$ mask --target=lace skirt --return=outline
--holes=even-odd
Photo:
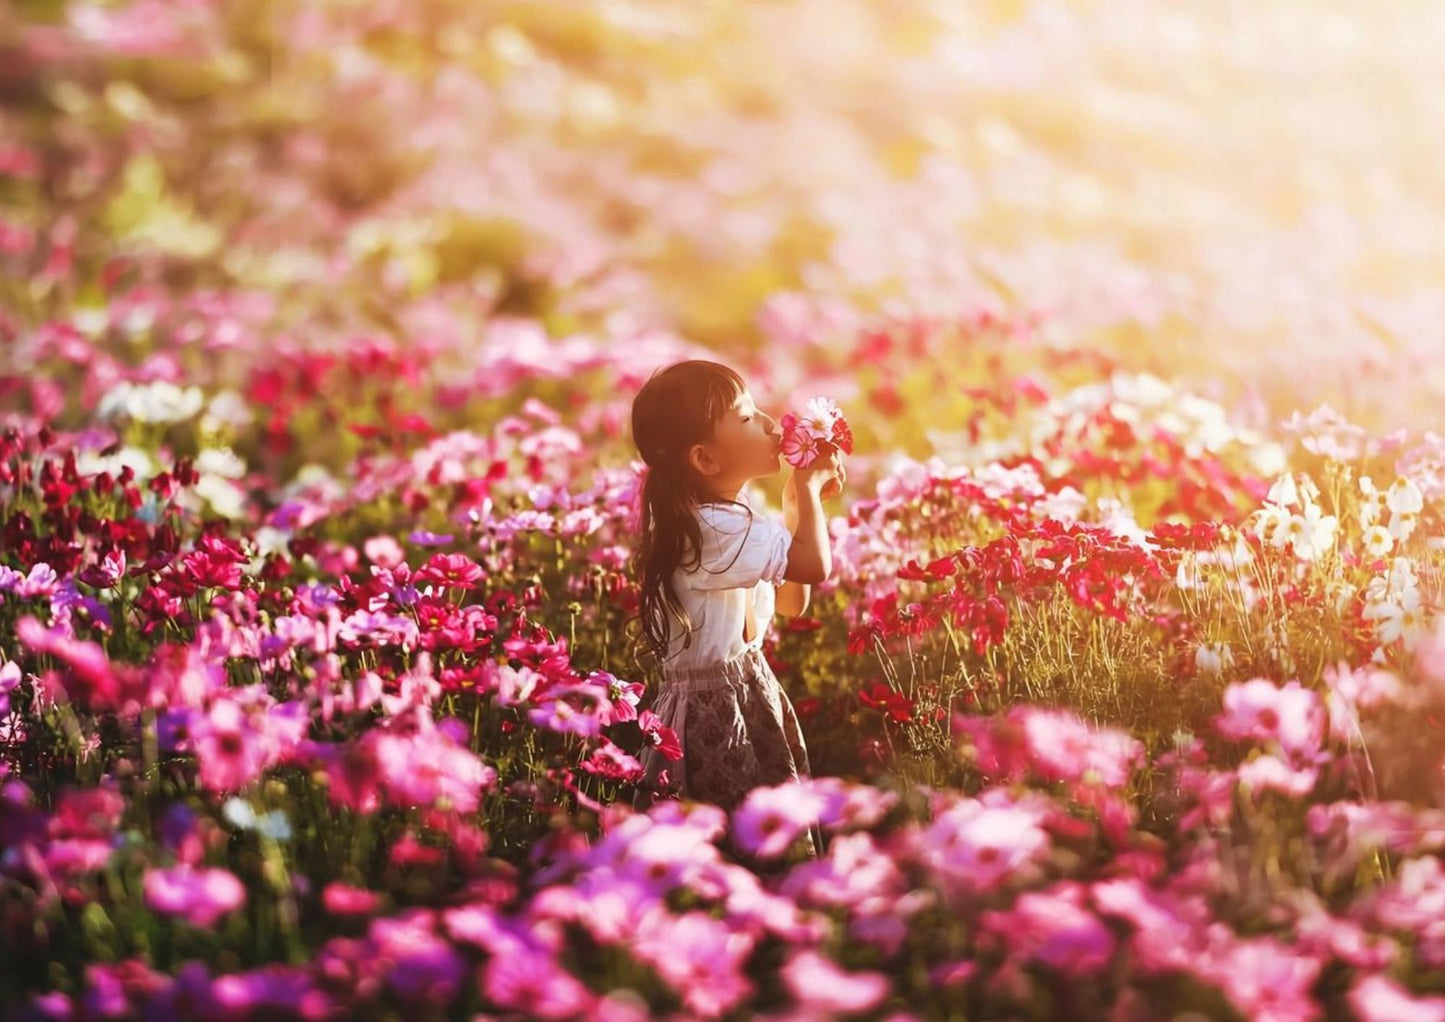
[[[647,772],[633,799],[634,808],[645,809],[652,797],[650,791],[660,771],[667,768],[671,782],[666,790],[691,800],[713,803],[731,813],[754,787],[775,785],[790,779],[811,776],[808,756],[794,708],[759,647],[750,646],[729,659],[689,668],[665,669],[653,710],[677,734],[683,753],[681,760],[669,760],[653,747],[645,747],[638,758]],[[817,858],[827,845],[816,824],[805,834],[808,858]]]

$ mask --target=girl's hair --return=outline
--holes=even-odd
[[[686,456],[691,445],[712,439],[716,424],[746,388],[745,381],[732,368],[714,361],[695,359],[675,363],[653,373],[634,398],[631,415],[632,438],[646,466],[637,509],[638,536],[632,555],[633,576],[640,580],[638,623],[648,653],[660,662],[668,649],[671,617],[679,619],[685,631],[684,648],[691,644],[692,621],[672,585],[672,573],[678,566],[695,570],[701,558],[701,532],[696,510],[701,503],[720,502],[707,495]],[[746,509],[751,520],[752,510],[742,501],[730,501]]]

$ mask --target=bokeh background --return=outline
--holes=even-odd
[[[1254,427],[1325,401],[1371,428],[1428,424],[1441,394],[1445,104],[1437,59],[1445,12],[1433,2],[997,2],[441,2],[17,2],[0,14],[0,189],[7,344],[43,311],[101,309],[97,293],[66,266],[116,260],[169,295],[220,291],[231,297],[225,341],[255,357],[280,339],[320,350],[366,330],[412,344],[443,343],[471,379],[525,358],[555,365],[559,339],[620,346],[658,361],[636,338],[674,335],[724,353],[758,351],[778,342],[824,343],[861,313],[892,307],[953,317],[987,308],[1036,314],[1048,344],[1099,349],[1225,402]],[[496,312],[526,318],[522,337],[488,328]]]

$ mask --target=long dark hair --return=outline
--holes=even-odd
[[[701,533],[696,511],[701,503],[721,502],[708,495],[686,455],[692,445],[712,439],[716,424],[747,386],[735,370],[716,361],[694,359],[674,363],[653,373],[634,398],[631,414],[632,438],[646,466],[636,511],[638,533],[631,560],[632,572],[641,584],[636,622],[646,652],[659,663],[667,652],[674,617],[684,628],[684,649],[691,644],[692,621],[672,585],[672,574],[679,566],[692,570],[700,565]],[[740,501],[731,501],[747,509],[751,519],[751,507]]]

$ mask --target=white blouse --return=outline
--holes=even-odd
[[[684,651],[682,621],[671,618],[668,651],[664,659],[664,669],[694,667],[730,658],[752,647],[760,647],[773,622],[776,586],[782,584],[793,537],[780,518],[760,510],[745,488],[737,498],[752,509],[751,521],[746,509],[730,504],[703,504],[696,509],[700,524],[701,552],[698,566],[690,572],[681,566],[674,571],[673,584],[678,597],[691,616],[693,628],[691,644]],[[742,633],[750,605],[753,619],[753,638],[745,643]]]

